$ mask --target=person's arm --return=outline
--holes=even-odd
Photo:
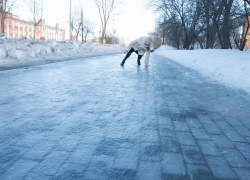
[[[150,55],[150,51],[146,51],[145,61],[143,62],[145,62],[145,66],[148,66]]]

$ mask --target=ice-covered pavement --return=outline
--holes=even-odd
[[[15,68],[35,66],[38,65],[70,60],[89,57],[98,56],[105,54],[115,54],[124,52],[124,47],[120,45],[113,45],[93,43],[69,42],[64,41],[58,42],[53,40],[45,41],[37,41],[37,40],[21,38],[22,39],[12,38],[0,37],[0,70],[6,70]],[[250,50],[241,51],[233,49],[222,50],[222,49],[185,50],[175,50],[174,48],[167,46],[162,46],[153,53],[163,56],[194,70],[200,73],[204,76],[230,87],[246,91],[250,94],[250,62],[249,60]]]
[[[248,94],[236,89],[229,88],[209,79],[190,69],[158,55],[152,54],[149,67],[137,67],[135,54],[127,60],[124,69],[119,65],[124,55],[109,55],[61,62],[8,71],[0,71],[0,180],[13,179],[126,179],[182,179],[247,180],[250,176],[250,121],[250,98]]]

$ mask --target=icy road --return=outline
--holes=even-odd
[[[149,67],[137,66],[136,55],[130,56],[123,68],[119,65],[124,55],[119,54],[86,58],[35,66],[19,69],[0,71],[0,179],[23,180],[88,179],[92,180],[107,179],[133,179],[150,180],[171,179],[186,180],[235,179],[247,180],[250,176],[250,96],[242,91],[229,88],[203,77],[196,72],[155,54],[152,54]]]

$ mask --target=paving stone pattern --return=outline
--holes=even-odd
[[[123,68],[119,65],[124,55],[112,55],[95,57],[36,66],[27,68],[0,72],[0,180],[66,180],[76,179],[93,180],[106,179],[174,180],[250,180],[250,96],[243,91],[226,87],[204,77],[194,71],[153,53],[150,59],[151,63],[148,68],[136,65],[136,56],[132,55],[127,61]]]

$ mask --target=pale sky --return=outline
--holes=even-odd
[[[138,38],[142,36],[146,36],[150,32],[154,30],[155,22],[157,17],[152,9],[146,9],[146,5],[149,0],[125,0],[125,4],[120,6],[114,10],[113,14],[119,14],[115,16],[114,29],[116,29],[118,37],[126,37],[131,41]],[[46,6],[45,4],[44,19],[48,25],[55,25],[55,23],[59,23],[61,28],[66,29],[66,34],[65,38],[68,39],[69,35],[69,8],[70,0],[45,0]],[[95,36],[97,36],[100,29],[100,20],[97,7],[93,0],[71,0],[72,8],[81,1],[83,5],[85,16],[92,20],[95,25]],[[23,11],[20,7],[17,14],[23,19],[28,19],[32,17]],[[113,27],[113,21],[110,19],[108,23],[107,31],[112,33]],[[12,13],[15,14],[15,11]]]

